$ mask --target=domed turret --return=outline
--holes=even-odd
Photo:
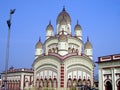
[[[69,15],[66,11],[64,7],[62,11],[63,12],[60,12],[58,16],[56,21],[57,27],[57,34],[63,30],[66,32],[68,33],[66,34],[71,34],[71,19]]]
[[[90,42],[88,37],[87,36],[87,41],[84,46],[84,49],[92,49],[92,44]]]
[[[42,48],[42,44],[40,40],[39,40],[36,45],[36,49]]]
[[[63,55],[61,56],[68,54],[68,40],[67,35],[64,34],[64,31],[62,31],[62,33],[58,38],[58,54]]]
[[[87,36],[87,41],[84,46],[85,54],[87,55],[92,59],[93,59],[92,52],[92,44],[90,42],[88,37]]]
[[[37,43],[35,48],[36,48],[35,54],[35,58],[39,57],[38,56],[43,54],[43,50],[42,43],[39,37],[39,41]]]
[[[51,25],[51,21],[50,21],[46,29],[46,39],[47,39],[53,36],[54,30],[53,26]]]
[[[51,26],[51,21],[49,21],[49,23],[46,29],[47,30],[54,30],[52,24]]]
[[[77,19],[77,25],[76,23],[74,30],[75,34],[75,38],[76,37],[82,40],[82,29],[78,22],[78,21]]]
[[[81,26],[79,25],[79,21],[77,19],[77,24],[76,24],[74,29],[75,31],[78,30],[82,30]]]

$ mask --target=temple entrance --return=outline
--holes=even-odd
[[[112,85],[110,81],[107,81],[105,86],[105,90],[112,90]]]

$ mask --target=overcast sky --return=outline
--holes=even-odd
[[[117,54],[120,53],[120,4],[120,0],[0,0],[0,65],[0,72],[2,72],[5,68],[6,47],[7,43],[8,28],[6,22],[9,18],[9,13],[10,9],[16,9],[16,10],[12,17],[11,35],[10,40],[9,64],[9,67],[13,66],[16,68],[31,68],[31,66],[34,60],[35,46],[40,36],[43,43],[44,43],[45,39],[46,31],[45,29],[51,19],[52,26],[53,24],[56,33],[56,19],[58,15],[62,10],[64,5],[66,9],[66,10],[69,14],[71,18],[72,22],[72,32],[74,35],[74,27],[76,24],[77,20],[79,20],[79,24],[81,25],[83,34],[83,41],[86,42],[86,40],[87,36],[88,36],[93,46],[93,55],[95,63],[97,61],[99,56],[109,55],[113,54]]]

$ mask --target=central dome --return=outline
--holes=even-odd
[[[60,24],[63,19],[64,18],[67,22],[67,24],[71,24],[71,19],[69,15],[66,11],[64,7],[62,11],[63,12],[60,12],[57,18],[56,24]]]

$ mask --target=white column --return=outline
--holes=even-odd
[[[114,68],[111,69],[112,73],[112,89],[115,90],[116,90],[115,87],[116,83],[115,79]]]
[[[91,86],[95,85],[94,84],[94,80],[92,79],[94,79],[93,76],[94,78],[93,73],[95,71],[91,71],[91,77],[90,78],[91,82]]]
[[[57,77],[56,75],[57,81],[58,88],[60,88],[60,79],[61,77],[59,71],[60,73],[61,67],[60,69],[61,65],[59,63],[57,71]]]
[[[20,89],[23,90],[24,80],[24,74],[21,74],[21,84]]]
[[[34,87],[36,83],[35,84],[36,80],[36,72],[34,68],[34,73],[33,77],[34,85],[33,83]]]
[[[67,76],[68,72],[67,74],[67,68],[65,63],[64,65],[64,87],[67,88],[67,84],[68,74]]]
[[[45,55],[48,55],[48,50],[47,46],[44,46],[45,50]]]
[[[116,69],[114,67],[114,74],[115,86],[115,90],[117,90],[116,79],[117,81],[116,73]]]
[[[99,90],[104,90],[103,85],[104,85],[103,80],[103,78],[102,69],[99,69]]]

